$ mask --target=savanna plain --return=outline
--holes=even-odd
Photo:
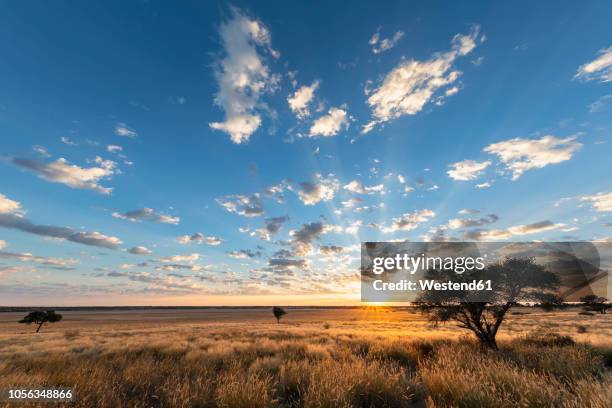
[[[60,322],[46,325],[37,334],[34,327],[16,323],[26,313],[0,312],[0,388],[73,387],[77,400],[62,405],[82,407],[387,407],[612,407],[612,319],[609,314],[584,315],[577,309],[549,312],[534,308],[516,308],[504,323],[498,337],[499,351],[480,347],[467,332],[450,324],[432,328],[424,316],[408,308],[363,307],[359,308],[289,308],[278,325],[269,308],[235,309],[57,311],[65,317]],[[38,406],[32,402],[5,403],[6,406]]]

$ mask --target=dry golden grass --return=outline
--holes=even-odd
[[[274,323],[270,311],[224,311],[210,316],[211,312],[185,313],[178,311],[162,315],[154,312],[110,313],[64,313],[64,321],[44,328],[38,335],[31,328],[13,323],[19,315],[5,314],[0,315],[0,388],[15,387],[70,386],[76,390],[79,399],[72,405],[83,407],[350,407],[612,407],[611,377],[605,366],[603,354],[611,348],[612,321],[606,316],[579,316],[574,312],[547,314],[531,310],[529,315],[513,315],[500,336],[501,351],[497,352],[483,350],[456,328],[431,329],[419,314],[372,308],[364,310],[291,310],[281,325]],[[529,332],[552,330],[571,336],[580,343],[571,345],[562,337],[526,336]]]

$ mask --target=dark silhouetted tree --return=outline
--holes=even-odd
[[[445,271],[429,270],[426,274],[426,279],[432,279],[436,281],[445,282],[449,280],[470,282],[474,279],[492,280],[493,290],[479,293],[478,301],[469,301],[471,295],[466,291],[427,291],[421,294],[417,300],[417,305],[421,311],[427,314],[431,322],[435,324],[452,321],[457,323],[459,327],[472,331],[482,344],[493,349],[497,349],[496,336],[509,310],[516,304],[538,302],[554,293],[559,286],[559,278],[531,259],[508,258],[498,263],[491,264],[481,271],[466,272],[458,276],[452,271]]]
[[[602,314],[607,314],[607,310],[611,305],[608,303],[606,298],[595,295],[590,295],[579,298],[583,305],[584,311],[591,311],[596,312]]]
[[[283,308],[275,306],[272,310],[273,312],[273,314],[277,320],[277,324],[279,324],[282,317],[283,316],[287,314],[287,313]]]
[[[31,312],[21,320],[18,323],[31,324],[33,323],[38,325],[36,332],[37,333],[39,332],[42,326],[46,323],[53,323],[58,322],[62,319],[62,315],[56,313],[52,310],[45,311],[37,311]]]

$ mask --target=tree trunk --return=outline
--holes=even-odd
[[[44,323],[45,322],[40,322],[38,326],[36,332],[37,333],[39,332]]]

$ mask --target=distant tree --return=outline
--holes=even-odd
[[[455,280],[470,281],[474,279],[491,279],[493,283],[493,291],[482,292],[478,302],[469,301],[469,293],[462,291],[426,291],[417,300],[417,305],[421,311],[428,315],[431,322],[435,324],[452,321],[456,322],[459,327],[472,331],[480,342],[487,347],[497,349],[496,336],[509,310],[514,306],[520,303],[540,302],[542,298],[552,295],[559,285],[558,277],[531,259],[508,258],[498,263],[488,265],[483,271],[466,272],[458,277],[454,271],[445,271],[429,270],[425,278],[443,282],[448,281],[451,277]]]
[[[38,325],[36,332],[37,333],[39,332],[42,326],[46,323],[53,323],[58,322],[62,319],[62,315],[56,313],[52,310],[45,311],[37,311],[31,312],[21,320],[18,323],[31,324],[33,323]]]
[[[607,314],[607,309],[611,307],[606,298],[595,295],[589,295],[580,298],[580,300],[583,304],[583,309],[586,311],[591,311],[596,312],[602,314]]]
[[[556,309],[565,308],[566,304],[564,303],[562,298],[554,294],[548,293],[542,293],[539,297],[539,302],[538,306],[545,312],[550,312]]]
[[[277,320],[277,324],[279,324],[282,317],[283,316],[287,314],[287,313],[283,308],[275,306],[272,310],[273,312],[273,314]]]

